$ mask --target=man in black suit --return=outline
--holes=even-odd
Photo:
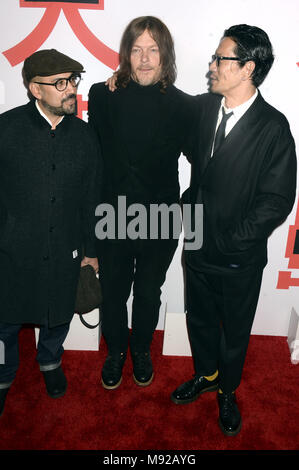
[[[210,66],[211,93],[199,97],[200,119],[196,145],[193,150],[193,167],[190,187],[185,195],[185,202],[203,204],[203,244],[200,250],[185,252],[186,269],[187,323],[195,369],[195,377],[174,390],[171,397],[176,404],[189,403],[198,398],[201,393],[218,389],[219,423],[221,430],[227,435],[235,435],[241,430],[241,417],[234,392],[240,384],[243,366],[259,295],[263,270],[267,262],[267,240],[273,230],[283,222],[291,211],[294,202],[296,186],[296,157],[294,143],[286,117],[264,101],[258,89],[272,66],[273,61],[272,46],[266,33],[259,28],[246,25],[237,25],[226,30],[212,59]]]

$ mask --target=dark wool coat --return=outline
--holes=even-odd
[[[229,133],[223,144],[211,158],[212,147],[220,103],[222,97],[211,93],[200,96],[198,100],[200,115],[196,142],[193,151],[193,160],[191,185],[184,196],[184,201],[203,203],[204,214],[203,223],[203,247],[196,251],[186,251],[186,262],[202,271],[235,274],[252,266],[264,267],[267,262],[267,241],[272,231],[284,221],[292,209],[296,192],[296,169],[297,165],[294,140],[291,134],[288,122],[284,115],[264,101],[260,93],[254,102]]]
[[[74,305],[83,245],[87,256],[94,257],[95,225],[94,214],[100,188],[101,162],[97,141],[86,123],[74,116],[65,116],[54,131],[36,109],[35,102],[31,101],[27,104],[16,108],[0,115],[0,311],[0,321],[15,324],[27,323],[42,324],[48,320],[51,327],[71,321],[74,311]]]

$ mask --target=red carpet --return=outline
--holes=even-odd
[[[100,352],[65,351],[63,366],[68,379],[68,389],[65,397],[54,400],[46,395],[44,383],[35,360],[35,347],[33,330],[25,327],[20,334],[20,366],[17,377],[8,395],[4,413],[0,420],[0,450],[176,450],[299,450],[299,365],[291,365],[286,338],[278,337],[252,336],[250,342],[242,383],[237,396],[243,419],[243,426],[240,434],[234,438],[224,436],[217,425],[218,411],[215,392],[206,394],[193,403],[179,406],[172,403],[169,397],[174,388],[193,375],[192,358],[161,356],[163,332],[157,331],[153,340],[152,354],[156,375],[151,387],[140,388],[133,382],[130,356],[125,365],[122,383],[118,390],[110,391],[104,390],[100,382],[100,374],[107,348],[102,340]]]

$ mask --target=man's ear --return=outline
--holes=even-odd
[[[244,74],[244,80],[251,79],[253,73],[255,68],[255,62],[253,61],[250,61],[246,62],[243,68]]]
[[[30,82],[29,85],[29,89],[31,93],[36,99],[40,99],[41,97],[40,86],[37,84],[33,82]]]

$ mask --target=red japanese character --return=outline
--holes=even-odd
[[[114,70],[117,68],[119,61],[118,53],[111,49],[99,40],[89,29],[84,22],[78,10],[81,9],[104,9],[104,0],[66,0],[62,1],[52,0],[40,1],[28,0],[20,0],[20,7],[34,8],[46,8],[45,12],[40,21],[33,31],[20,43],[3,53],[12,66],[19,64],[27,57],[39,49],[49,36],[55,25],[62,10],[73,31],[86,49],[100,61],[109,67]]]

